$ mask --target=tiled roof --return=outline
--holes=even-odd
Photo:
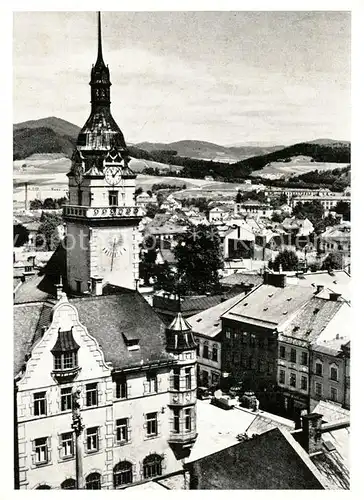
[[[35,275],[29,278],[17,288],[14,299],[14,303],[18,304],[22,303],[33,302],[37,302],[44,301],[51,297],[55,294],[55,290],[53,284],[44,276],[39,275]]]
[[[51,308],[45,304],[38,302],[38,303],[14,305],[13,312],[13,341],[14,349],[13,358],[14,376],[19,373],[23,366],[25,361],[25,356],[30,352],[31,348],[40,336],[43,326],[47,326],[50,322]]]
[[[212,295],[208,296],[204,295],[205,296],[185,296],[181,298],[181,311],[186,315],[193,315],[193,314],[207,309],[221,302],[222,295]],[[177,298],[168,294],[164,297],[162,293],[153,295],[153,307],[161,312],[165,311],[167,313],[177,313],[179,309],[179,304]]]
[[[51,350],[52,353],[59,353],[77,350],[79,349],[79,346],[74,339],[72,332],[72,328],[71,330],[65,331],[61,331],[59,330],[57,339],[55,344]]]
[[[236,296],[218,304],[188,318],[190,324],[193,332],[197,334],[201,334],[205,336],[213,338],[217,336],[221,331],[221,323],[220,318],[222,314],[223,314],[241,299],[246,293],[243,293]]]
[[[68,299],[70,303],[78,310],[80,322],[85,325],[88,331],[99,343],[104,353],[106,362],[111,362],[114,369],[122,369],[153,363],[172,360],[171,356],[165,351],[165,326],[151,307],[137,291],[126,291],[115,295],[92,296]],[[133,337],[139,339],[140,350],[129,351],[123,338],[123,332],[127,338]]]
[[[254,489],[270,490],[275,489],[325,489],[330,487],[328,482],[318,471],[303,448],[296,442],[289,432],[276,428],[259,435],[187,464],[186,468],[194,470],[194,463],[198,463],[198,475],[203,485],[203,489],[220,489],[224,490],[239,489],[249,490]]]
[[[246,323],[251,323],[275,328],[290,318],[290,316],[307,302],[313,295],[312,289],[300,287],[295,285],[288,285],[283,288],[263,284],[259,286],[242,299],[233,307],[222,316],[222,317]]]
[[[312,297],[292,319],[289,323],[285,325],[281,332],[283,336],[291,337],[302,340],[306,340],[312,342],[316,340],[324,329],[339,310],[343,306],[343,302],[333,301],[316,297]]]
[[[255,418],[247,430],[247,435],[250,437],[257,434],[262,434],[268,431],[276,428],[283,429],[289,431],[293,430],[293,427],[294,426],[279,422],[261,414],[257,414]]]
[[[109,295],[106,286],[105,295],[69,298],[69,303],[76,307],[81,322],[98,342],[103,350],[106,362],[111,362],[114,369],[122,369],[159,362],[171,361],[174,359],[165,351],[165,326],[151,307],[138,292],[119,288],[117,294]],[[17,374],[24,363],[24,357],[41,333],[43,326],[49,326],[53,304],[39,303],[14,305],[14,369]],[[139,340],[140,350],[129,351],[126,345],[124,338],[135,338]]]
[[[225,277],[220,280],[220,284],[223,285],[234,286],[232,285],[242,284],[258,286],[258,285],[263,283],[263,277],[257,274],[237,272]]]
[[[334,403],[327,401],[320,401],[316,406],[313,411],[313,413],[318,413],[323,415],[323,421],[328,423],[332,423],[346,419],[350,419],[350,411]]]

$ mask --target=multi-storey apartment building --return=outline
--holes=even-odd
[[[246,293],[242,293],[226,300],[223,300],[218,304],[206,310],[192,316],[188,320],[192,330],[197,346],[196,356],[197,366],[197,384],[204,387],[215,387],[220,384],[222,374],[221,369],[221,362],[222,352],[221,339],[222,331],[221,316],[242,298]]]
[[[261,402],[262,408],[271,408],[277,406],[277,374],[278,352],[278,332],[281,326],[289,320],[313,295],[313,289],[286,284],[286,276],[279,273],[266,273],[264,283],[245,296],[221,316],[222,322],[222,371],[229,373],[233,383],[241,383],[244,391],[251,390],[256,393]]]
[[[311,396],[311,408],[313,408],[318,401],[323,400],[332,401],[345,407],[350,409],[350,318],[351,308],[347,302],[341,302],[342,305],[335,315],[325,328],[312,346],[312,360],[311,369],[312,373],[310,386]],[[336,295],[336,300],[340,300],[340,297]]]
[[[18,488],[108,489],[119,488],[178,470],[181,460],[196,439],[195,405],[196,401],[196,368],[195,345],[191,330],[179,314],[166,330],[147,302],[136,292],[127,291],[123,293],[67,299],[64,293],[56,303],[16,304],[14,320],[15,331],[16,411],[17,416],[16,433],[18,438],[17,465],[19,476]],[[75,427],[75,412],[78,406],[79,429]]]
[[[338,300],[337,294],[331,294],[331,300],[314,296],[302,307],[292,319],[282,326],[279,333],[278,352],[278,362],[277,383],[281,390],[282,402],[282,408],[291,416],[299,415],[301,410],[309,410],[312,396],[312,378],[314,374],[312,366],[315,370],[315,354],[313,345],[320,337],[325,329],[339,312],[341,308],[348,307],[346,303]],[[316,292],[322,292],[320,286]]]

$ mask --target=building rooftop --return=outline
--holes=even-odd
[[[338,312],[343,305],[347,305],[343,302],[329,300],[313,296],[309,300],[288,323],[285,324],[280,332],[281,336],[286,337],[313,342],[318,338],[325,328]]]
[[[80,322],[87,328],[90,335],[96,339],[103,351],[106,362],[111,363],[114,369],[120,370],[148,364],[156,364],[174,360],[165,350],[165,326],[152,308],[138,292],[116,287],[104,287],[105,295],[99,296],[88,296],[69,298],[69,303],[77,308]],[[14,369],[17,373],[24,363],[24,357],[41,333],[42,326],[49,326],[53,303],[40,302],[32,304],[19,304],[14,307]],[[125,339],[130,338],[139,340],[139,350],[128,350]]]
[[[219,489],[223,490],[244,489],[262,489],[266,490],[277,489],[330,489],[330,483],[319,472],[304,449],[296,442],[289,432],[276,428],[264,433],[199,459],[191,460],[185,467],[191,471],[191,478],[196,474],[195,465],[201,486],[196,489]]]
[[[331,272],[325,271],[312,272],[303,274],[298,278],[288,278],[290,283],[296,283],[300,285],[314,288],[319,285],[322,285],[325,289],[317,296],[325,298],[329,298],[329,293],[331,292],[340,293],[346,301],[351,299],[351,276],[346,271],[336,270]]]
[[[203,335],[207,337],[214,338],[221,332],[221,324],[220,317],[229,309],[244,297],[246,293],[242,293],[235,296],[203,311],[188,318],[188,320],[194,333]]]
[[[259,286],[243,298],[222,316],[224,318],[242,322],[265,326],[271,328],[275,328],[289,319],[289,317],[307,302],[313,295],[312,289],[308,288],[302,288],[295,285],[287,285],[283,288],[264,284]]]
[[[260,274],[250,273],[236,272],[228,276],[221,278],[220,284],[224,286],[232,286],[244,284],[249,285],[257,286],[263,283],[263,276],[259,275]]]

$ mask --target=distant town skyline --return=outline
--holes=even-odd
[[[350,140],[350,12],[240,12],[106,12],[102,14],[104,60],[109,65],[112,85],[111,94],[113,116],[124,133],[127,142],[169,142],[186,139],[204,140],[224,145],[250,143],[287,144],[320,138]],[[89,79],[91,66],[96,61],[97,41],[97,17],[95,12],[14,12],[13,67],[14,123],[55,115],[82,127],[90,111]]]

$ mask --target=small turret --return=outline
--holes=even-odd
[[[182,316],[180,311],[177,315],[172,322],[166,330],[166,340],[167,344],[166,347],[167,351],[172,351],[181,352],[187,350],[196,349],[197,345],[194,339],[191,326]]]

